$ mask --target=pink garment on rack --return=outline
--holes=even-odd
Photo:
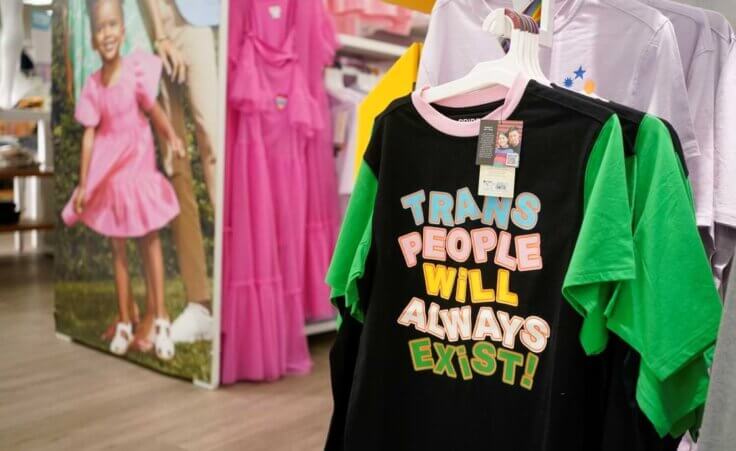
[[[402,35],[407,35],[411,32],[412,18],[412,12],[406,8],[385,3],[380,0],[328,0],[327,5],[334,17],[337,30],[341,33],[356,35],[367,35],[379,30],[383,30]]]
[[[319,234],[312,233],[312,222],[320,226],[325,215],[314,216],[308,209],[322,212],[327,201],[313,198],[329,185],[329,176],[315,171],[321,166],[312,155],[314,144],[326,128],[318,99],[312,95],[302,47],[316,35],[323,37],[313,5],[322,6],[319,0],[275,0],[267,2],[231,0],[230,7],[229,66],[223,259],[222,332],[222,383],[227,384],[242,380],[274,380],[284,375],[305,373],[312,367],[304,333],[305,311],[312,310],[308,301],[315,285],[323,286],[327,263],[311,272],[305,270],[315,258],[331,252],[333,245]],[[323,303],[330,304],[326,293]]]
[[[299,1],[299,11],[296,24],[297,30],[310,30],[302,35],[306,38],[297,40],[296,51],[306,77],[310,94],[315,99],[316,109],[312,111],[320,125],[307,144],[307,179],[308,187],[306,263],[304,267],[305,285],[305,314],[308,321],[321,320],[336,317],[336,312],[330,301],[329,288],[325,282],[325,278],[335,244],[341,220],[336,172],[335,168],[329,100],[325,89],[324,78],[324,68],[332,63],[338,46],[334,27],[331,18],[320,0]]]

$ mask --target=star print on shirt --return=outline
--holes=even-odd
[[[583,66],[579,66],[579,69],[575,71],[574,72],[576,80],[578,78],[583,79],[586,71],[581,67]]]
[[[571,88],[573,84],[573,82],[572,78],[568,77],[566,77],[563,82],[565,87],[567,88]]]

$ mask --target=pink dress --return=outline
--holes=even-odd
[[[234,1],[230,3],[229,70],[224,222],[222,324],[222,382],[226,384],[242,380],[273,380],[288,374],[300,374],[310,370],[311,364],[305,334],[305,273],[308,226],[309,166],[308,153],[315,134],[324,127],[317,102],[311,94],[295,44],[314,26],[296,26],[297,20],[307,4],[318,4],[319,0]]]
[[[307,143],[307,221],[306,262],[304,267],[305,293],[304,302],[307,321],[335,318],[336,312],[330,301],[329,289],[325,281],[326,272],[330,262],[341,220],[338,189],[337,175],[333,145],[330,109],[323,76],[325,67],[332,64],[338,44],[331,18],[321,1],[299,1],[300,11],[296,21],[296,31],[303,30],[296,41],[296,51],[308,84],[310,95],[315,99],[316,107],[311,113],[316,116],[317,127]]]
[[[75,119],[84,126],[95,128],[94,142],[88,172],[84,209],[80,215],[75,212],[72,197],[62,211],[62,220],[70,226],[80,221],[96,232],[109,237],[141,237],[152,231],[164,228],[179,212],[179,205],[173,188],[166,178],[157,170],[154,143],[148,119],[144,112],[152,108],[156,99],[162,64],[156,56],[140,51],[135,51],[122,59],[122,66],[117,81],[109,86],[103,85],[99,69],[90,76],[84,86],[76,107]]]

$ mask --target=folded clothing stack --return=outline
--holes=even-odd
[[[36,165],[38,164],[35,157],[34,153],[21,146],[15,138],[7,137],[0,137],[0,169],[21,168]]]

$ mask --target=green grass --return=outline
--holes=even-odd
[[[99,337],[114,320],[117,314],[117,303],[113,281],[75,282],[58,281],[55,285],[55,315],[57,331],[80,342],[107,352],[110,344]],[[160,361],[153,352],[145,353],[134,351],[128,352],[125,358],[132,361],[173,376],[210,382],[211,353],[212,349],[211,342],[200,341],[192,344],[177,344],[175,358],[168,362]],[[170,318],[176,318],[186,305],[183,284],[178,280],[167,280],[165,287],[165,299]],[[144,310],[145,289],[142,281],[133,279],[134,296],[142,314]]]

